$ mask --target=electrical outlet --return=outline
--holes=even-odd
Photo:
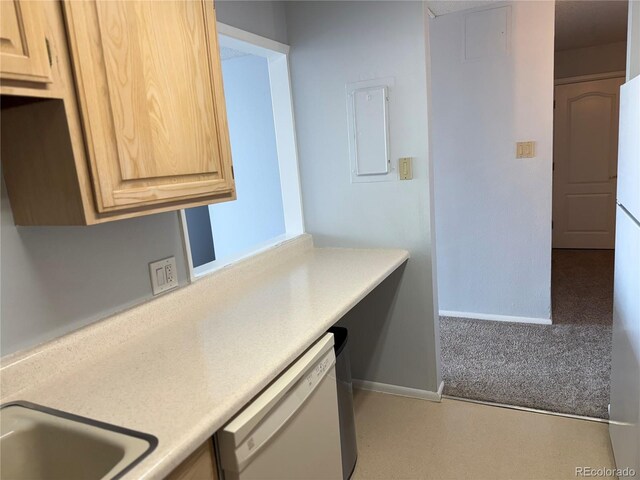
[[[149,267],[152,287],[153,295],[157,295],[178,286],[176,261],[174,256],[165,259],[149,263]]]

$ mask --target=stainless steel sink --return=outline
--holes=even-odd
[[[157,445],[157,439],[153,436],[25,402],[13,402],[0,406],[0,457],[2,461],[0,467],[0,479],[5,480],[47,480],[58,479],[63,480],[117,479],[122,476],[152,451]]]

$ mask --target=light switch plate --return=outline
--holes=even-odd
[[[149,267],[152,287],[153,295],[157,295],[164,292],[172,289],[178,286],[176,261],[174,256],[165,259],[149,263]]]
[[[528,141],[526,142],[517,142],[516,147],[516,158],[531,158],[535,157],[535,141]]]
[[[399,159],[398,163],[399,163],[398,167],[400,180],[409,180],[413,178],[412,171],[412,157],[404,157]]]

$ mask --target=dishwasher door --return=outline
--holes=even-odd
[[[216,437],[220,464],[224,480],[334,480],[342,480],[342,469],[333,334],[326,334],[236,417],[218,432]]]

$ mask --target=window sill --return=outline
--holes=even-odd
[[[287,243],[295,241],[307,235],[303,234],[284,234],[273,238],[266,242],[256,245],[251,249],[223,259],[213,261],[197,267],[193,267],[189,282],[193,282],[225,268],[231,267],[243,261],[264,253],[270,250],[274,249]]]

